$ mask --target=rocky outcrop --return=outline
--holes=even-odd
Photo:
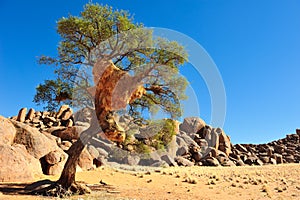
[[[0,116],[0,144],[7,144],[9,145],[13,144],[14,139],[16,134],[16,131],[13,124],[7,119],[2,116]]]
[[[128,116],[115,117],[119,124],[126,130],[127,140],[123,143],[117,145],[106,138],[104,134],[100,133],[87,142],[87,146],[80,156],[77,168],[81,170],[92,170],[99,166],[116,163],[121,164],[159,167],[174,166],[222,166],[227,167],[234,166],[279,164],[300,162],[300,129],[297,129],[295,134],[291,134],[282,139],[265,144],[254,145],[250,144],[232,144],[228,135],[220,128],[215,128],[208,125],[200,118],[193,117],[184,119],[183,123],[172,120],[166,120],[148,127],[140,127],[132,122],[132,118]],[[0,115],[0,181],[27,181],[32,179],[35,174],[57,175],[61,173],[68,158],[68,151],[72,144],[80,138],[81,133],[88,128],[91,114],[87,108],[74,113],[69,106],[65,105],[56,112],[40,112],[30,108],[27,114],[27,108],[20,109],[18,116],[7,119]],[[173,123],[176,129],[164,129]]]
[[[36,159],[28,153],[24,145],[16,144],[11,146],[6,144],[0,144],[0,182],[12,182],[29,181],[34,180],[34,176],[37,175],[42,175],[42,171],[39,160]]]
[[[23,123],[12,120],[11,121],[14,125],[17,131],[16,135],[14,139],[14,143],[19,144],[21,144],[25,146],[29,154],[38,159],[39,159],[55,149],[57,145],[56,142],[48,138],[40,132],[37,129]]]

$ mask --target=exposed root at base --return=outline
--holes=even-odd
[[[34,195],[38,195],[56,197],[62,198],[69,197],[72,195],[80,195],[89,194],[91,193],[91,189],[84,184],[75,182],[68,188],[63,187],[62,185],[55,182],[50,185],[46,186],[45,184],[44,187],[40,185],[38,189],[32,191],[28,194]]]

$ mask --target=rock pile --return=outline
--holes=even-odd
[[[233,166],[256,165],[291,163],[300,163],[300,130],[295,134],[287,135],[286,138],[265,144],[258,145],[244,144],[232,144],[228,135],[220,128],[214,128],[208,125],[202,120],[196,117],[192,117],[184,119],[183,123],[175,121],[176,126],[174,130],[175,135],[168,136],[170,141],[164,148],[158,150],[150,146],[144,153],[136,152],[134,144],[143,144],[144,147],[150,144],[149,135],[146,130],[134,125],[130,125],[130,117],[126,116],[121,116],[117,120],[127,131],[132,133],[128,136],[129,145],[122,144],[121,148],[108,140],[100,133],[89,142],[79,158],[77,170],[92,170],[103,165],[117,165],[121,164],[159,167],[164,166]],[[68,150],[72,144],[80,138],[80,134],[89,127],[90,114],[88,109],[84,109],[74,113],[69,106],[63,105],[58,112],[41,112],[31,109],[27,112],[26,108],[21,109],[18,115],[9,119],[0,116],[0,182],[10,181],[29,181],[36,175],[44,174],[49,175],[55,175],[61,173],[68,157]]]
[[[195,118],[186,119],[181,126],[180,133],[178,136],[178,144],[182,144],[182,140],[179,138],[185,138],[185,141],[188,141],[190,145],[183,151],[182,146],[178,151],[177,164],[185,166],[189,166],[193,164],[201,166],[231,166],[258,165],[260,166],[268,164],[299,163],[300,163],[300,130],[297,129],[295,134],[286,135],[286,138],[275,141],[265,144],[254,145],[252,144],[238,144],[234,145],[230,142],[230,138],[221,128],[213,128],[204,124],[202,120]],[[190,127],[199,127],[199,124],[202,124],[200,129],[195,133],[195,129]],[[189,141],[192,137],[193,141]],[[189,129],[184,128],[189,126]],[[187,137],[191,138],[186,139]]]
[[[9,119],[0,116],[0,182],[15,181],[28,181],[33,179],[35,175],[42,175],[40,174],[53,175],[60,174],[68,157],[67,151],[72,144],[74,142],[79,138],[79,134],[84,130],[88,128],[89,125],[83,122],[79,125],[74,124],[74,118],[72,109],[69,106],[65,105],[60,108],[58,112],[37,112],[31,109],[27,112],[27,108],[22,108],[19,112],[18,116],[12,117]],[[90,154],[86,149],[80,156],[80,161],[78,166],[78,170],[89,170],[94,168],[93,161]]]

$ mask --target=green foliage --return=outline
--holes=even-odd
[[[62,103],[71,103],[75,107],[94,106],[94,98],[88,93],[87,88],[94,85],[91,75],[84,72],[91,71],[96,60],[100,58],[112,60],[117,67],[143,79],[144,86],[147,92],[141,99],[137,99],[128,105],[127,112],[134,118],[136,122],[141,122],[145,121],[145,112],[149,112],[156,113],[159,107],[173,118],[177,118],[181,116],[181,112],[180,101],[186,98],[184,94],[187,83],[185,79],[179,75],[179,67],[183,65],[187,60],[187,53],[183,47],[175,41],[169,41],[163,38],[154,38],[151,30],[142,29],[143,25],[134,22],[133,18],[128,12],[121,10],[115,10],[111,7],[91,3],[84,5],[84,10],[77,16],[69,15],[58,20],[57,25],[57,32],[60,36],[61,40],[58,46],[58,53],[57,57],[40,56],[39,64],[53,65],[57,76],[57,80],[48,80],[38,86],[34,101],[38,104],[46,104],[47,109],[52,110]],[[61,100],[57,102],[57,97],[62,92],[70,94],[71,98]],[[156,48],[148,48],[150,46]]]
[[[176,135],[175,128],[175,124],[173,120],[169,119],[165,119],[163,120],[157,121],[152,124],[155,126],[161,127],[160,131],[151,138],[151,146],[152,146],[157,150],[164,150],[167,145],[171,142],[174,135]]]
[[[46,81],[42,84],[41,84],[36,88],[37,92],[35,96],[33,101],[39,105],[42,103],[42,104],[46,105],[45,109],[49,111],[55,111],[59,105],[60,106],[62,102],[66,103],[70,103],[71,93],[72,95],[72,89],[68,83],[64,82],[60,79],[56,79],[58,80],[44,80]],[[65,100],[61,100],[57,98],[62,98]]]

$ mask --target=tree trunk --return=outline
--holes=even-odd
[[[76,166],[77,166],[79,157],[88,141],[102,131],[103,131],[107,138],[112,141],[119,142],[123,142],[125,139],[125,133],[123,128],[118,125],[114,118],[113,113],[116,110],[125,108],[128,102],[140,97],[145,92],[140,93],[141,89],[144,91],[144,87],[137,90],[137,84],[130,84],[131,77],[125,72],[119,69],[111,62],[103,62],[109,65],[103,66],[95,65],[94,67],[96,71],[102,71],[98,82],[95,89],[95,112],[92,112],[90,127],[81,134],[79,139],[72,145],[68,151],[69,156],[62,173],[57,183],[59,185],[67,192],[73,186],[80,190],[80,185],[75,183]],[[120,81],[122,84],[117,85]],[[96,77],[94,73],[94,78]]]
[[[115,87],[117,83],[125,73],[121,70],[116,67],[110,62],[110,65],[105,67],[105,69],[96,87],[95,100],[95,104],[96,112],[92,112],[92,117],[89,128],[81,134],[79,139],[72,145],[68,151],[69,156],[62,173],[57,183],[67,190],[72,186],[76,185],[75,182],[76,166],[77,166],[79,157],[83,150],[85,146],[92,137],[96,136],[99,132],[103,131],[108,138],[113,141],[120,142],[124,141],[125,137],[124,131],[116,122],[111,114],[113,112],[112,107],[112,96]]]
[[[79,138],[70,148],[68,151],[68,154],[69,156],[59,180],[56,182],[64,187],[62,188],[69,189],[74,182],[75,184],[76,165],[77,167],[79,156],[83,150],[85,146]]]

